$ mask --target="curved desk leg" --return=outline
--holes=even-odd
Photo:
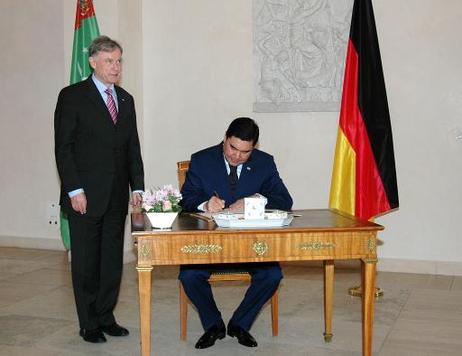
[[[154,267],[150,266],[147,267],[144,266],[140,267],[136,267],[138,272],[139,284],[139,298],[140,310],[141,344],[141,356],[150,356],[151,346],[151,277],[151,273]]]
[[[325,260],[324,263],[324,317],[325,327],[324,338],[325,342],[330,342],[333,336],[332,331],[332,317],[333,293],[334,285],[333,287],[334,277],[334,260]]]
[[[361,260],[362,284],[362,337],[363,355],[368,356],[372,355],[373,320],[374,316],[375,289],[376,265],[377,260]]]

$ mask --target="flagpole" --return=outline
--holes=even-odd
[[[92,0],[76,0],[76,13],[74,29],[73,48],[71,65],[70,70],[70,84],[73,84],[85,79],[91,74],[91,71],[88,60],[88,47],[93,40],[95,38],[99,36],[99,30],[96,18]],[[69,224],[67,214],[61,209],[60,218],[60,232],[62,241],[65,248],[68,252],[68,260],[71,261],[71,246]]]
[[[391,124],[377,34],[371,0],[354,0],[346,59],[342,98],[329,201],[329,207],[349,214],[359,219],[368,220],[397,208],[399,204]],[[348,289],[349,294],[353,296],[362,296],[362,289],[357,285]],[[385,292],[378,287],[375,293],[376,297],[382,296]]]

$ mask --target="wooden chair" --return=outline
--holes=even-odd
[[[251,277],[249,273],[244,271],[221,271],[213,272],[208,280],[211,283],[225,281],[250,281]],[[187,321],[188,303],[189,301],[180,281],[179,286],[180,319],[180,339],[184,341],[187,337]],[[271,299],[271,306],[272,334],[274,337],[278,335],[278,290],[276,290]],[[177,163],[178,182],[180,190],[183,185],[186,177],[186,173],[189,168],[189,161],[181,161]]]

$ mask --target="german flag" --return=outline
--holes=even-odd
[[[330,208],[337,209],[366,220],[384,213],[399,206],[392,133],[382,66],[372,5],[371,0],[354,0],[352,19],[348,44],[340,114],[329,203]]]

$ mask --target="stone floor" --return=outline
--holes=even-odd
[[[273,355],[310,356],[333,355],[346,356],[361,355],[361,314],[360,299],[347,295],[347,288],[359,283],[358,269],[336,269],[333,325],[334,337],[331,343],[324,343],[323,336],[322,270],[318,266],[296,263],[283,264],[285,277],[280,290],[280,334],[274,339],[271,334],[269,305],[264,308],[251,331],[259,343],[256,349],[245,348],[229,337],[217,342],[214,347],[204,350],[194,350],[194,344],[202,332],[197,313],[190,308],[188,324],[188,342],[179,341],[178,294],[177,267],[159,267],[153,274],[152,318],[153,322],[152,334],[153,354],[160,355]],[[137,276],[134,264],[126,264],[116,315],[120,323],[130,329],[130,336],[121,338],[108,337],[108,343],[97,345],[86,343],[79,337],[67,256],[64,252],[7,248],[0,248],[0,355],[68,356],[89,355],[140,355],[139,313],[137,290]],[[385,290],[385,295],[376,301],[374,333],[374,355],[384,356],[419,355],[462,355],[462,277],[379,272],[378,285]],[[214,287],[216,299],[226,321],[242,297],[247,286],[241,284],[227,284]]]

